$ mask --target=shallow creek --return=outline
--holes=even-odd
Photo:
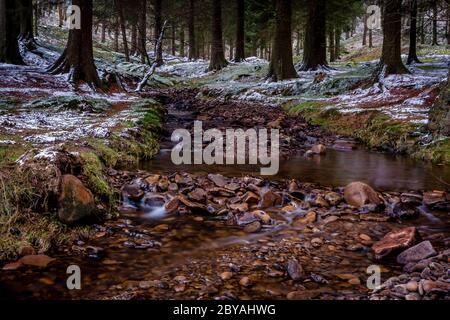
[[[269,212],[275,222],[258,233],[248,234],[240,227],[227,225],[224,217],[168,214],[161,208],[150,208],[126,202],[122,204],[120,219],[97,227],[96,232],[88,241],[76,243],[72,248],[49,253],[57,260],[44,269],[26,268],[11,272],[0,271],[0,296],[21,299],[108,299],[113,298],[196,299],[200,298],[243,299],[285,299],[290,292],[303,292],[296,298],[342,299],[365,298],[369,292],[365,285],[367,277],[366,270],[368,266],[381,263],[372,260],[370,246],[392,229],[415,225],[424,239],[430,239],[438,250],[448,248],[450,243],[450,215],[446,212],[432,212],[422,207],[420,218],[399,222],[385,221],[385,219],[366,219],[357,214],[344,215],[331,223],[318,222],[315,228],[297,228],[291,222],[300,212],[282,215],[279,211]],[[309,158],[298,156],[282,161],[279,174],[271,179],[297,179],[301,182],[312,182],[319,185],[339,187],[353,181],[364,181],[376,189],[402,192],[421,190],[444,190],[450,179],[450,168],[427,165],[403,158],[358,149],[349,152],[329,150],[325,156]],[[162,152],[153,160],[141,165],[139,169],[147,172],[169,174],[176,172],[187,172],[194,175],[201,175],[213,172],[232,177],[258,174],[259,168],[246,166],[174,166],[171,161],[169,145],[164,142]],[[285,271],[285,265],[292,257],[297,259],[311,279],[300,282],[290,280]],[[68,265],[79,265],[82,273],[82,290],[68,290],[66,286]],[[382,281],[401,271],[398,265],[389,261],[382,263]],[[245,276],[253,277],[253,286],[245,287],[238,283]],[[319,246],[311,246],[311,240],[319,238],[323,243]],[[232,279],[223,280],[221,274],[232,271]],[[361,234],[368,235],[369,239],[361,240]],[[359,278],[360,283],[347,281]],[[186,116],[185,121],[193,120]]]

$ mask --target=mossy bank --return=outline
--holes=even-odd
[[[406,154],[414,158],[429,161],[435,164],[446,165],[450,164],[450,138],[445,136],[433,136],[428,130],[426,126],[409,122],[394,119],[383,113],[378,111],[367,111],[351,113],[342,113],[335,108],[324,101],[307,101],[299,104],[286,106],[287,112],[296,114],[300,113],[310,124],[320,126],[331,133],[353,137],[360,141],[365,145],[372,149],[398,154]]]
[[[129,107],[139,115],[135,120],[128,120],[114,127],[106,138],[87,137],[76,141],[70,141],[44,148],[34,148],[30,145],[20,143],[2,146],[0,150],[0,240],[0,260],[11,260],[17,258],[23,249],[32,247],[36,253],[43,253],[54,247],[75,239],[82,239],[90,235],[91,227],[83,221],[77,225],[68,226],[59,221],[57,212],[60,206],[58,199],[61,187],[61,176],[72,175],[78,178],[86,188],[91,191],[95,201],[96,210],[94,214],[95,221],[117,217],[120,194],[114,183],[114,171],[151,158],[159,152],[158,139],[165,116],[165,109],[157,102],[151,99],[140,99]]]

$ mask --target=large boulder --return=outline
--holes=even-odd
[[[76,177],[72,175],[64,175],[61,179],[61,187],[58,202],[59,206],[58,215],[59,219],[64,223],[69,224],[74,224],[94,214],[96,209],[94,198],[92,192],[84,186],[82,182]]]
[[[381,204],[382,202],[379,197],[376,191],[368,185],[364,183],[360,182],[353,182],[345,187],[344,192],[344,197],[347,203],[352,206],[359,208],[363,207],[363,206],[372,204],[377,205]]]
[[[415,244],[419,237],[418,233],[415,227],[408,227],[390,232],[384,236],[381,240],[375,243],[372,247],[376,259],[381,259],[395,252],[406,249],[410,247]]]

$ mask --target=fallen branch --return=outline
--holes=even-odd
[[[143,88],[147,83],[150,78],[154,73],[158,65],[156,61],[152,64],[152,65],[149,71],[144,76],[142,80],[138,85],[135,91],[136,92],[141,92]],[[158,52],[161,48],[164,34],[167,24],[167,20],[166,20],[163,25],[161,32],[158,39],[155,52]]]

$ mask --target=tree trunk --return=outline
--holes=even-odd
[[[140,4],[141,4],[139,15],[138,29],[139,34],[138,45],[138,49],[140,53],[141,57],[141,63],[144,64],[146,63],[150,64],[149,58],[147,52],[146,46],[147,42],[146,35],[147,37],[147,0],[140,0]]]
[[[33,5],[34,15],[34,36],[38,36],[39,32],[38,31],[38,27],[40,18],[39,13],[38,7],[38,3],[36,3]]]
[[[340,59],[341,49],[341,37],[342,33],[341,29],[337,28],[336,27],[335,34],[335,58],[336,60]]]
[[[115,52],[119,52],[119,34],[120,36],[119,27],[119,21],[118,17],[115,17],[114,28],[114,38],[113,49]]]
[[[23,64],[23,61],[19,51],[18,42],[17,40],[20,32],[19,15],[18,5],[17,1],[13,0],[0,0],[0,62],[8,63],[13,64]]]
[[[176,54],[176,25],[175,20],[172,19],[172,28],[171,51],[172,55],[175,56]]]
[[[421,44],[424,45],[426,41],[425,36],[425,23],[424,14],[423,11],[420,15],[420,32]]]
[[[180,30],[180,56],[183,57],[185,56],[185,26],[183,25],[181,25]]]
[[[188,25],[189,49],[189,59],[194,59],[192,60],[198,59],[198,53],[196,41],[195,28],[195,0],[189,0],[189,18]]]
[[[297,78],[297,74],[293,64],[292,42],[291,27],[292,10],[291,5],[291,0],[276,0],[276,11],[275,32],[273,40],[272,53],[268,77],[275,81],[284,80],[286,79]]]
[[[369,38],[369,48],[373,48],[373,36],[372,29],[370,29],[368,30]]]
[[[154,4],[155,16],[155,61],[157,65],[158,66],[159,66],[163,65],[162,50],[162,45],[157,48],[156,44],[160,35],[162,31],[162,0],[155,0]]]
[[[296,55],[299,56],[300,56],[301,42],[302,41],[301,38],[301,31],[299,27],[297,30],[296,39],[297,37],[296,48]]]
[[[308,5],[308,16],[305,41],[303,62],[301,68],[302,71],[316,70],[322,67],[327,67],[326,50],[327,46],[326,39],[326,4],[325,0],[309,0]]]
[[[33,26],[33,7],[32,0],[20,0],[19,4],[20,8],[20,34],[19,39],[24,42],[27,46],[32,46],[32,48],[35,48],[34,43],[35,43],[34,39]]]
[[[437,27],[438,15],[437,0],[433,0],[432,6],[433,14],[433,20],[432,35],[433,39],[432,41],[432,45],[435,46],[439,45],[438,42],[438,34]]]
[[[235,62],[242,62],[245,58],[245,0],[236,0],[237,10],[236,34],[236,49],[234,59]]]
[[[368,15],[366,14],[364,15],[363,24],[364,22],[363,31],[363,40],[362,45],[365,46],[367,45],[367,41],[368,25],[367,27],[368,19]]]
[[[101,86],[101,83],[94,63],[93,52],[92,28],[93,10],[93,2],[90,0],[72,0],[72,4],[80,6],[81,12],[81,29],[71,29],[69,32],[69,38],[65,49],[60,57],[49,70],[52,74],[60,74],[69,73],[69,80],[77,84],[81,81],[85,81],[94,89]]]
[[[126,32],[125,21],[123,12],[122,1],[124,0],[116,0],[117,9],[118,13],[122,36],[125,58],[127,62],[130,62],[130,56],[127,38]]]
[[[417,56],[417,9],[418,11],[417,4],[417,0],[411,0],[410,7],[410,37],[409,52],[407,62],[408,65],[415,63],[420,63],[420,61]]]
[[[101,43],[105,43],[106,39],[106,25],[104,21],[102,22],[101,37]]]
[[[220,70],[225,67],[228,63],[225,58],[222,34],[222,5],[221,0],[214,0],[213,3],[212,26],[211,56],[210,60],[210,64],[208,70],[211,71]]]
[[[130,54],[134,56],[137,55],[138,51],[138,39],[137,24],[134,22],[133,21],[131,28],[131,49]]]
[[[330,26],[329,31],[329,48],[330,62],[334,62],[336,61],[335,50],[335,40],[334,27]]]
[[[384,2],[383,40],[383,44],[382,55],[379,67],[376,73],[375,81],[379,81],[379,77],[382,73],[386,76],[392,74],[399,74],[410,73],[401,60],[401,16],[402,0],[391,0]]]

